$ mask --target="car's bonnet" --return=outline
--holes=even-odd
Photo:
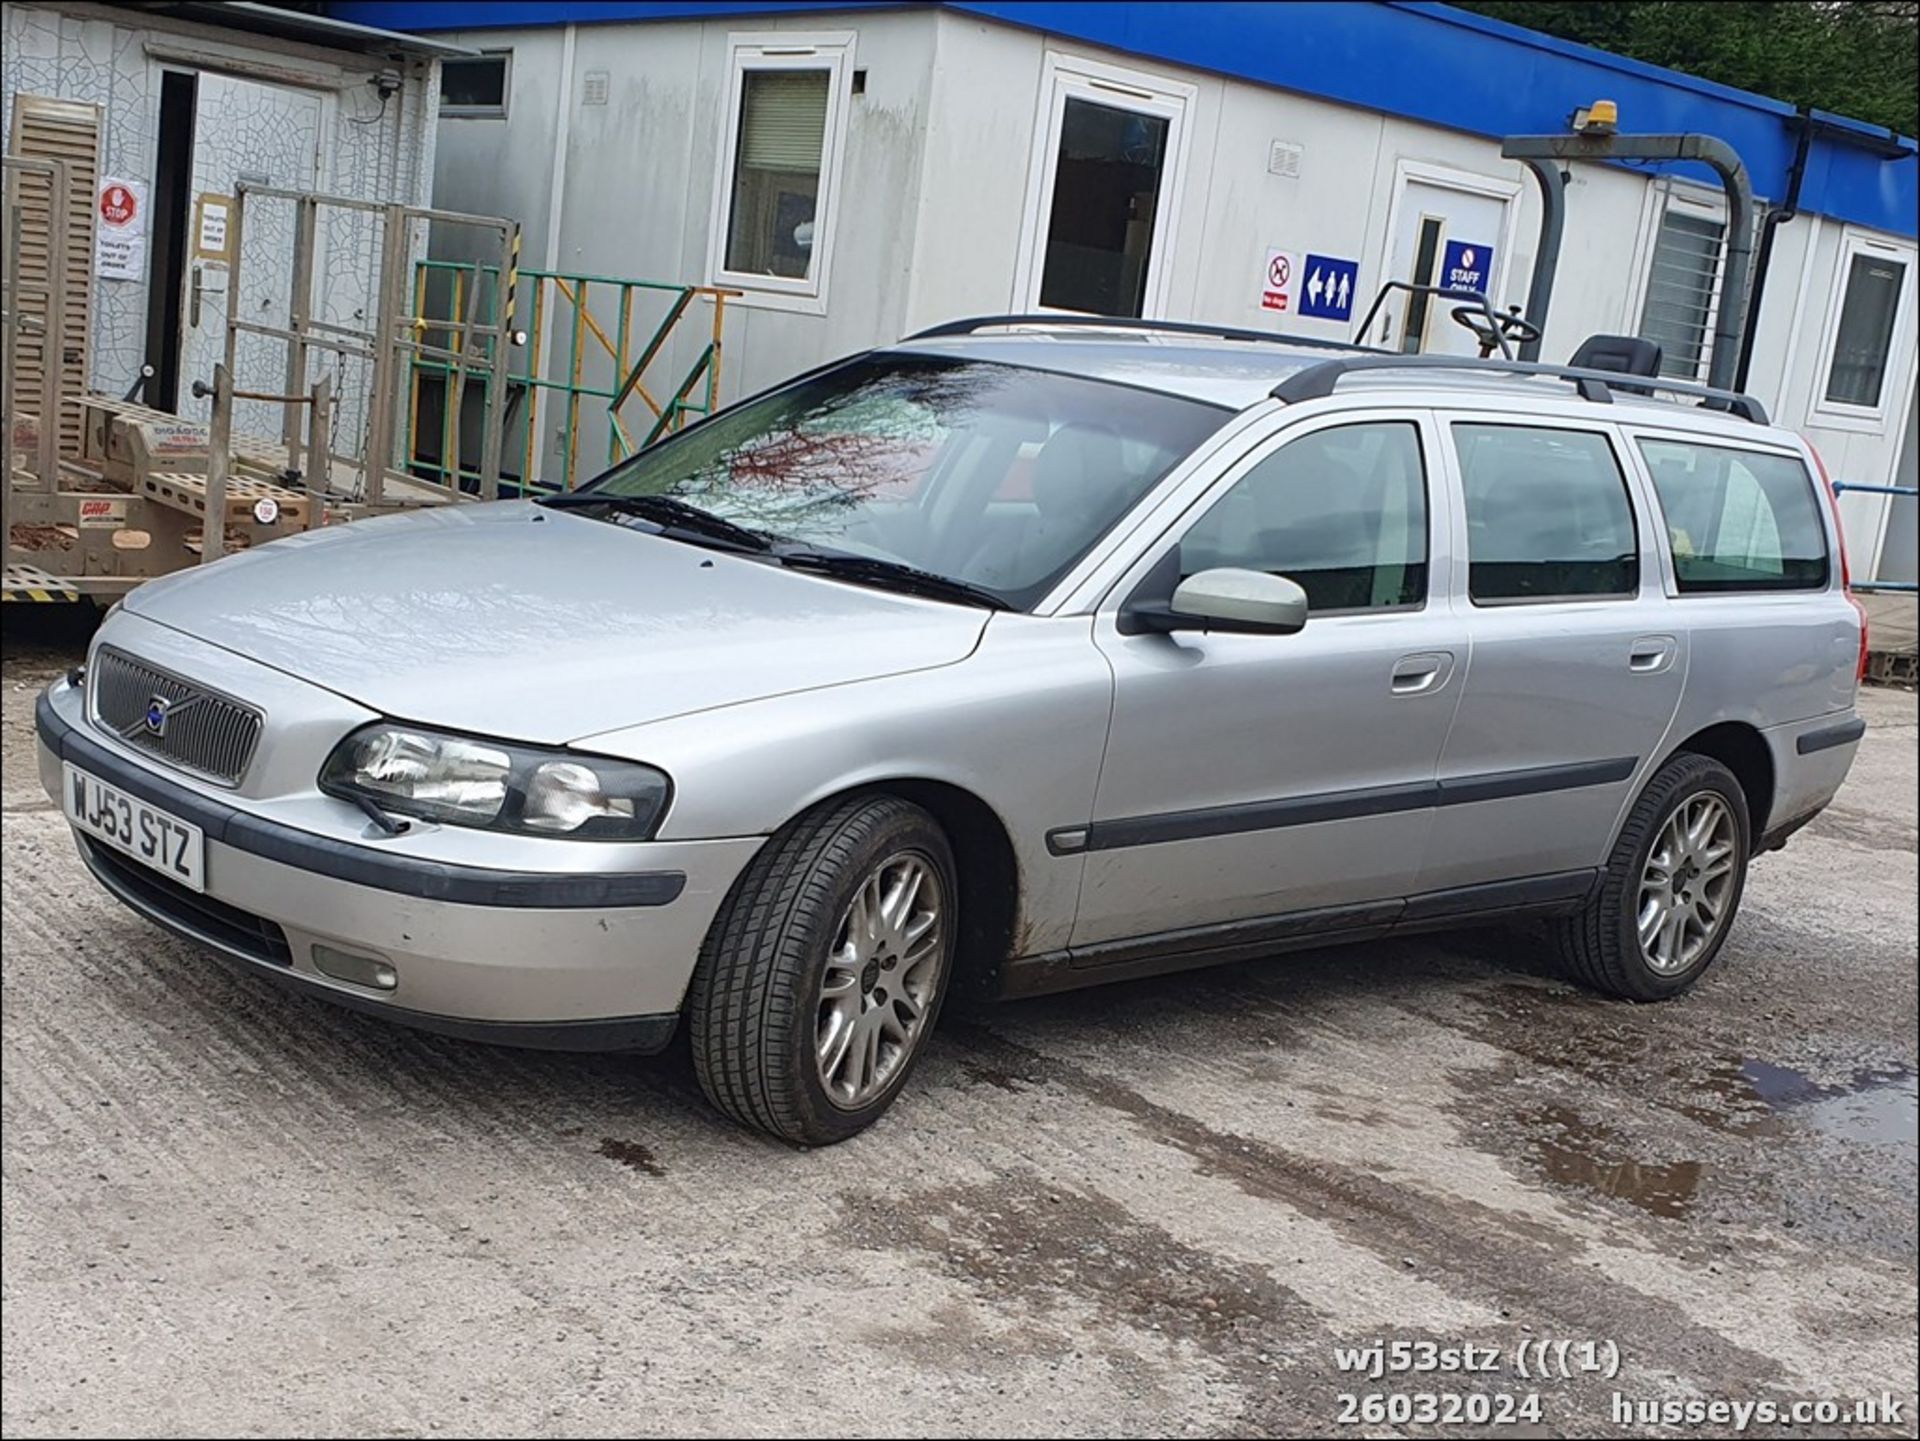
[[[517,503],[454,506],[323,529],[148,583],[127,596],[127,609],[315,683],[390,716],[526,741],[561,742],[721,705],[952,663],[973,651],[989,612],[807,576],[608,523]]]

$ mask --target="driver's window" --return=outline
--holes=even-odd
[[[1286,576],[1304,587],[1312,614],[1420,606],[1427,591],[1428,529],[1425,471],[1417,426],[1405,420],[1328,427],[1290,442],[1254,466],[1189,529],[1179,546],[1181,578],[1215,567],[1241,567]]]

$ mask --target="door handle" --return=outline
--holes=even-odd
[[[1453,659],[1450,652],[1429,652],[1408,655],[1397,661],[1391,670],[1391,692],[1396,695],[1415,695],[1432,693],[1443,686],[1450,675]]]
[[[199,327],[203,292],[203,267],[197,264],[192,267],[189,304],[189,326],[195,329]]]
[[[1635,673],[1650,674],[1663,672],[1671,665],[1675,655],[1676,643],[1673,636],[1655,635],[1639,637],[1632,643],[1629,656],[1629,669]]]

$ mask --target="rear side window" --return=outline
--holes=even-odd
[[[1462,471],[1468,529],[1469,593],[1476,604],[1628,596],[1638,591],[1639,563],[1633,516],[1624,478],[1607,437],[1598,433],[1501,425],[1455,424],[1452,429]]]
[[[1680,593],[1823,589],[1829,581],[1827,549],[1813,480],[1800,458],[1715,447],[1682,441],[1642,439],[1639,443],[1662,508]]]

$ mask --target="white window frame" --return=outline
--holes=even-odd
[[[1164,318],[1170,302],[1172,264],[1191,135],[1190,117],[1198,87],[1181,81],[1050,50],[1043,61],[1011,308],[1015,313],[1075,313],[1041,305],[1039,298],[1045,264],[1045,249],[1065,106],[1070,98],[1165,119],[1168,129],[1140,319]]]
[[[1915,247],[1847,226],[1842,230],[1821,341],[1811,379],[1811,411],[1824,427],[1883,435],[1895,421],[1904,421],[1903,407],[1913,382],[1912,298],[1920,254]],[[1890,338],[1878,405],[1870,408],[1827,399],[1827,390],[1836,353],[1841,317],[1855,257],[1863,254],[1892,259],[1904,265],[1901,287],[1895,301],[1895,322]]]
[[[731,33],[728,38],[728,79],[721,119],[720,163],[717,167],[710,218],[707,269],[708,283],[745,292],[734,303],[824,316],[844,156],[855,38],[854,32],[799,32]],[[745,77],[751,71],[814,70],[828,70],[828,100],[819,178],[820,198],[816,208],[814,244],[806,278],[790,278],[738,272],[726,269],[726,252],[740,133],[740,109]]]
[[[482,49],[476,57],[453,57],[457,60],[486,59],[501,59],[502,66],[501,102],[497,105],[449,105],[444,99],[444,89],[436,111],[440,118],[457,119],[488,119],[503,120],[508,118],[513,74],[513,52],[510,48]],[[443,71],[447,62],[442,61]]]

